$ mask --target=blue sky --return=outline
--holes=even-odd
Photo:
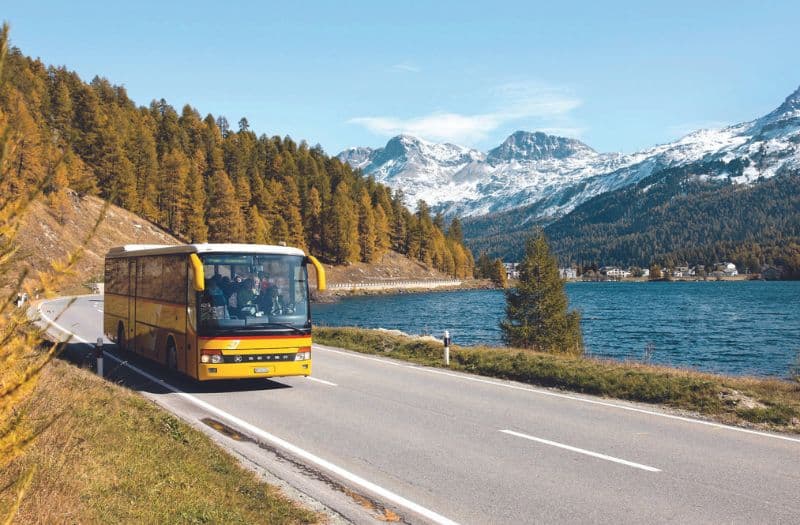
[[[188,102],[203,114],[225,115],[233,125],[244,115],[256,133],[287,135],[322,145],[331,155],[350,145],[379,146],[401,131],[437,141],[449,141],[485,150],[495,146],[516,129],[541,130],[581,139],[597,150],[628,152],[672,140],[698,127],[714,127],[755,118],[778,106],[800,83],[800,60],[797,38],[800,2],[674,1],[666,2],[415,2],[168,2],[43,2],[28,0],[5,3],[0,16],[11,24],[11,43],[48,64],[65,65],[87,80],[98,74],[126,87],[130,96],[141,106],[162,97],[178,109]]]

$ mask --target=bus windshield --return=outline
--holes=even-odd
[[[306,257],[292,255],[240,254],[213,253],[199,255],[204,266],[205,291],[198,293],[198,326],[200,336],[234,332],[246,332],[309,333],[311,329],[308,295]]]

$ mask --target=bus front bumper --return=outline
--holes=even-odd
[[[199,364],[198,379],[201,381],[210,380],[256,378],[291,376],[309,376],[311,372],[311,359],[302,361],[250,363]]]

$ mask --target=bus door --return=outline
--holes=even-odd
[[[199,350],[197,347],[198,342],[197,337],[197,323],[198,313],[197,294],[194,284],[194,269],[191,263],[187,261],[188,271],[187,269],[186,298],[186,318],[185,337],[184,367],[181,371],[192,377],[198,377],[198,372],[197,365]]]
[[[136,347],[135,327],[136,323],[137,269],[137,262],[136,258],[128,258],[129,270],[129,284],[128,307],[128,317],[126,325],[127,333],[126,340],[128,351],[135,351]]]

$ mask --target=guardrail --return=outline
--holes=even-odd
[[[408,289],[430,289],[444,287],[458,286],[462,284],[462,280],[399,280],[397,281],[369,281],[342,283],[329,283],[327,287],[331,290],[385,290]]]

